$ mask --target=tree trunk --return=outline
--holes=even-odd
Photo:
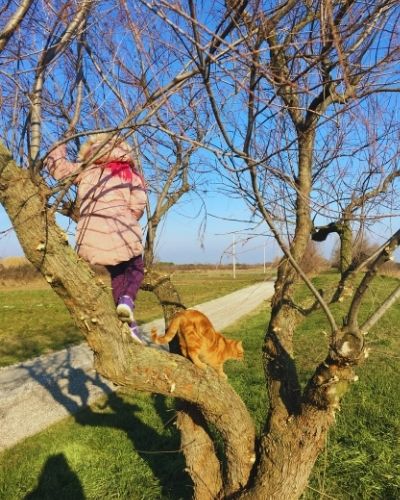
[[[298,275],[287,259],[283,259],[278,271],[274,295],[271,302],[272,307],[271,318],[266,335],[264,349],[264,362],[270,402],[268,425],[260,440],[260,456],[252,487],[244,494],[243,498],[285,500],[298,498],[304,490],[316,459],[324,443],[325,436],[331,420],[325,411],[304,412],[301,390],[294,359],[293,344],[293,336],[296,328],[302,318],[293,301],[293,289]],[[298,132],[299,156],[299,173],[297,181],[296,222],[296,230],[290,248],[290,254],[300,263],[309,242],[312,225],[310,215],[310,196],[312,181],[312,155],[315,133],[311,130]]]
[[[255,432],[252,420],[244,404],[229,384],[217,376],[212,369],[201,370],[183,357],[138,345],[131,341],[129,328],[118,320],[110,290],[77,255],[68,244],[66,236],[56,225],[53,213],[46,207],[50,192],[39,176],[32,178],[30,172],[17,167],[6,149],[0,143],[0,201],[7,211],[26,256],[41,273],[64,302],[76,324],[85,336],[94,354],[94,364],[97,371],[112,382],[136,390],[152,392],[176,397],[196,405],[209,423],[215,426],[221,434],[225,445],[227,468],[226,490],[231,492],[246,484],[254,461]],[[172,307],[171,301],[166,299],[165,308]]]
[[[264,351],[264,363],[268,385],[270,404],[270,415],[275,414],[285,419],[292,415],[298,414],[300,402],[300,390],[293,358],[293,335],[300,318],[292,300],[293,288],[297,278],[297,273],[285,257],[279,267],[275,287],[275,292],[271,302],[271,317],[265,340]],[[300,263],[309,242],[312,225],[310,215],[310,194],[312,182],[311,174],[312,170],[312,156],[315,132],[312,130],[307,133],[298,131],[299,157],[299,174],[297,182],[296,217],[296,229],[290,249],[291,255]]]
[[[351,268],[353,256],[353,236],[351,227],[350,222],[346,216],[345,217],[341,225],[340,238],[340,256],[339,269],[342,276]]]
[[[206,422],[198,407],[184,402],[177,402],[177,418],[176,425],[180,432],[182,451],[185,457],[186,469],[192,480],[194,488],[193,493],[194,500],[212,500],[220,496],[223,488],[221,469],[215,451],[212,439],[209,434]],[[155,294],[163,308],[165,324],[168,325],[173,315],[179,310],[185,308],[181,301],[179,294],[172,282],[169,275],[162,275],[146,269],[144,282],[142,288]],[[180,354],[180,348],[176,336],[169,344],[170,352]]]
[[[312,407],[303,406],[301,415],[274,424],[262,438],[260,444],[260,461],[257,469],[256,478],[252,487],[237,498],[249,500],[294,500],[299,499],[307,486],[308,480],[318,455],[325,446],[327,432],[334,419],[332,412],[319,410]]]
[[[345,211],[339,234],[340,240],[339,265],[340,276],[340,280],[337,288],[331,300],[333,302],[342,302],[347,297],[352,295],[354,288],[353,246],[353,235],[348,214]]]
[[[213,441],[207,429],[207,425],[201,413],[194,405],[190,405],[184,403],[177,406],[181,408],[178,413],[177,426],[181,433],[181,446],[185,457],[187,470],[193,481],[194,485],[194,491],[193,500],[214,500],[218,498],[223,498],[223,489],[221,468],[215,452]]]

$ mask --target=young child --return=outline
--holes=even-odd
[[[139,330],[133,314],[135,298],[142,282],[144,274],[142,236],[142,231],[138,221],[143,214],[147,198],[144,180],[136,169],[132,151],[128,144],[114,139],[104,144],[105,134],[89,136],[88,141],[80,148],[77,164],[66,160],[66,145],[60,145],[49,154],[46,161],[46,167],[55,179],[60,180],[79,172],[73,182],[78,183],[79,218],[76,234],[76,246],[78,254],[90,263],[104,265],[111,275],[112,291],[120,320],[129,324],[132,337],[136,342],[143,343],[139,335]],[[82,168],[82,162],[88,163]]]

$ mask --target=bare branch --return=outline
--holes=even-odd
[[[56,42],[45,49],[38,64],[31,99],[31,118],[30,122],[31,126],[31,138],[30,157],[31,165],[35,166],[40,151],[41,135],[42,95],[45,73],[49,65],[56,56],[61,53],[81,29],[85,24],[87,15],[95,0],[83,0],[80,7],[60,38]]]
[[[398,230],[387,242],[374,261],[373,261],[357,289],[350,307],[348,316],[346,320],[346,325],[354,331],[359,331],[358,322],[358,316],[362,300],[369,287],[370,284],[383,264],[392,258],[392,255],[396,247],[400,245],[400,230]]]
[[[395,291],[393,291],[390,295],[360,328],[361,332],[364,334],[368,333],[371,329],[381,318],[389,309],[393,305],[399,300],[400,296],[400,286],[398,286]]]
[[[35,0],[21,0],[17,9],[0,33],[0,52],[5,48],[8,42],[23,20],[29,9],[33,4]]]

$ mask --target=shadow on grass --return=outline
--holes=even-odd
[[[170,427],[170,432],[160,433],[142,421],[138,415],[142,409],[137,405],[128,402],[102,381],[98,374],[92,377],[83,370],[72,366],[68,351],[66,357],[56,365],[47,366],[39,362],[33,365],[25,364],[25,368],[36,381],[46,388],[55,400],[66,408],[78,424],[86,426],[104,427],[118,429],[126,433],[136,452],[148,464],[161,486],[163,498],[174,499],[189,499],[192,495],[192,483],[188,475],[184,472],[185,466],[184,458],[180,450],[180,440],[178,432],[175,427]],[[79,496],[76,483],[80,481],[69,468],[64,457],[58,455],[49,458],[44,467],[38,488],[33,492],[27,498],[52,498],[64,489],[64,479],[68,484],[68,476],[71,483],[70,487],[76,489],[77,494],[67,497],[79,500],[85,497]],[[90,389],[93,385],[99,387],[108,396],[98,412],[88,406]],[[166,406],[164,397],[155,394],[152,398],[155,410],[165,425],[171,420],[171,415]],[[54,476],[63,479],[59,486],[48,480],[50,474],[48,470],[57,467],[61,470]],[[133,479],[140,482],[140,476]],[[107,408],[113,412],[103,412]],[[69,470],[70,474],[65,473]]]
[[[116,393],[111,393],[101,407],[113,409],[113,413],[106,413],[96,412],[89,408],[81,411],[74,415],[76,422],[83,426],[108,427],[124,431],[131,442],[135,451],[148,465],[159,482],[162,489],[162,498],[175,499],[188,499],[192,497],[192,483],[188,475],[184,472],[185,464],[183,456],[179,450],[180,446],[180,440],[178,432],[175,427],[171,427],[170,432],[163,434],[158,433],[155,429],[145,423],[137,415],[142,409],[137,405],[127,402]],[[155,409],[163,422],[168,423],[170,415],[166,406],[164,397],[156,395],[152,397]],[[135,479],[140,481],[140,476]]]
[[[85,500],[85,498],[81,484],[77,476],[70,468],[66,459],[63,454],[57,454],[49,457],[42,469],[37,488],[36,488],[24,497],[24,500],[52,500],[56,497],[60,500]]]

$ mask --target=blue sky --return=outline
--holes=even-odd
[[[265,246],[266,261],[271,261],[279,254],[276,244],[268,237],[255,237],[244,243],[254,232],[248,231],[245,225],[236,222],[222,221],[212,216],[208,216],[204,234],[200,237],[201,218],[194,219],[190,215],[190,204],[185,204],[169,214],[164,222],[160,225],[159,236],[156,246],[156,255],[159,260],[178,263],[198,263],[227,264],[232,262],[232,247],[233,237],[232,232],[239,231],[235,236],[236,244],[236,260],[240,263],[263,263]],[[3,208],[0,205],[0,258],[23,255],[23,252],[19,244],[8,217]],[[238,203],[222,197],[219,202],[220,212],[226,217],[243,217],[243,207]],[[74,228],[72,225],[68,231],[71,237],[72,245]],[[66,227],[65,220],[60,219],[61,226]]]
[[[281,254],[277,245],[271,237],[260,235],[266,232],[264,224],[256,230],[249,230],[249,224],[236,222],[246,217],[246,209],[240,201],[225,196],[211,197],[206,224],[203,230],[201,214],[195,218],[193,216],[195,201],[187,201],[171,211],[160,225],[155,251],[158,260],[180,264],[203,263],[220,264],[232,264],[232,245],[235,240],[236,263],[263,263],[265,257],[266,262],[272,261]],[[0,259],[11,256],[21,256],[23,253],[9,219],[2,206],[0,204]],[[326,242],[319,245],[319,250],[328,259],[337,240],[336,235],[331,235]],[[66,218],[60,217],[58,221],[63,228],[67,230],[70,237],[70,244],[74,244],[74,224],[69,224]],[[388,228],[381,227],[375,234],[371,235],[372,240],[382,243],[384,239],[378,235],[389,235]],[[393,231],[398,220],[396,219],[390,229]],[[400,261],[400,250],[396,254],[396,260]],[[227,218],[232,220],[223,220],[219,217]]]

